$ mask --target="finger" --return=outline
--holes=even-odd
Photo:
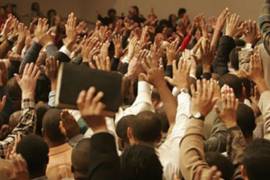
[[[87,99],[85,99],[87,103],[92,103],[93,98],[96,90],[95,89],[94,87],[90,87],[88,91],[87,90],[86,98]]]
[[[79,108],[79,110],[81,106],[85,101],[86,95],[86,91],[84,90],[82,91],[81,91],[77,99],[77,105]]]
[[[96,103],[100,102],[104,95],[104,93],[102,92],[98,92],[96,96],[94,97],[92,103],[94,104],[98,104]]]

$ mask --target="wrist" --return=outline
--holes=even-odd
[[[34,99],[35,95],[34,96],[34,92],[22,92],[22,99]]]
[[[189,84],[187,83],[182,83],[184,82],[180,83],[176,85],[177,89],[180,89],[178,90],[183,89],[188,89],[189,88]]]
[[[225,120],[224,122],[225,126],[229,129],[235,127],[237,127],[237,125],[236,121],[230,121],[232,120],[229,121]]]
[[[211,72],[211,65],[207,64],[203,64],[202,66],[203,70],[203,73],[207,73]]]

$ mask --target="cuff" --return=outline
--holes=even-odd
[[[67,46],[62,46],[59,51],[63,53],[69,57],[70,59],[71,55],[71,52],[65,47]]]
[[[34,109],[35,108],[35,104],[34,100],[30,99],[23,99],[22,102],[21,107],[22,105],[22,109]]]

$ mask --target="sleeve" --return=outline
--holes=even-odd
[[[68,55],[67,53],[66,55],[67,51],[63,51],[63,48],[62,51],[58,51],[58,48],[53,44],[50,45],[46,47],[46,52],[48,56],[54,56],[55,58],[61,62],[68,62],[71,60]]]
[[[20,123],[16,126],[10,134],[2,141],[0,141],[0,155],[3,157],[5,154],[5,150],[7,149],[8,145],[14,143],[16,135],[26,135],[30,133],[34,132],[35,122],[36,124],[36,119],[35,104],[33,100],[28,99],[24,99],[22,102],[22,108],[23,114],[21,117]]]
[[[219,45],[217,51],[217,55],[215,59],[214,58],[213,67],[214,72],[221,76],[227,73],[228,71],[228,65],[230,52],[234,49],[236,45],[235,44],[234,39],[228,36],[222,36],[220,40]]]
[[[191,119],[187,127],[185,136],[183,138],[180,144],[180,167],[183,177],[190,180],[194,179],[199,167],[205,168],[209,168],[209,167],[205,160],[204,146],[203,139],[204,141],[203,134],[203,127],[204,122],[200,120],[195,120]]]
[[[113,57],[112,59],[112,63],[111,67],[112,71],[117,71],[118,66],[120,62],[120,59],[118,58]]]
[[[191,97],[188,93],[182,92],[177,97],[178,102],[178,106],[176,116],[176,120],[171,132],[172,133],[169,133],[163,144],[159,147],[159,154],[160,160],[163,166],[164,172],[164,177],[167,179],[173,179],[173,175],[175,175],[175,173],[178,177],[180,175],[178,174],[180,170],[179,165],[179,153],[180,149],[179,148],[179,144],[185,133],[190,114],[191,101]]]
[[[33,42],[32,45],[27,51],[24,57],[23,58],[22,63],[21,63],[19,72],[22,73],[25,65],[28,63],[31,63],[36,61],[39,55],[40,50],[42,49],[42,45],[39,44],[35,42]]]
[[[269,102],[270,98],[270,91],[266,91],[262,93],[260,98],[259,103],[258,105],[260,110],[261,110],[264,123],[264,138],[270,140],[270,100]]]
[[[246,148],[246,142],[243,134],[240,128],[238,127],[234,127],[229,129],[228,128],[227,146],[227,152],[230,159],[233,163],[235,165],[240,165],[242,161],[245,148]]]
[[[49,99],[48,104],[50,107],[55,107],[56,105],[55,104],[55,100],[56,92],[54,91],[50,91],[49,95]]]
[[[205,141],[205,150],[208,151],[216,151],[221,153],[226,151],[227,137],[227,133],[228,135],[227,129],[222,121],[218,118],[214,120],[213,125],[211,129],[210,137]]]
[[[190,34],[188,34],[184,39],[180,47],[180,50],[183,51],[185,50],[189,43],[192,38],[192,35]]]
[[[144,81],[139,81],[138,84],[138,93],[136,98],[132,105],[126,109],[120,114],[117,116],[116,121],[117,123],[123,116],[130,115],[135,115],[143,111],[150,111],[154,112],[154,109],[151,98],[152,92],[152,86],[148,83]]]

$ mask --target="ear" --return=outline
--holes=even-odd
[[[127,130],[127,135],[129,142],[129,144],[134,144],[135,142],[135,140],[132,128],[130,127],[128,127]]]
[[[59,124],[59,126],[58,126],[62,134],[66,136],[66,134],[67,134],[62,121],[60,121]]]
[[[243,165],[240,166],[240,170],[242,177],[245,179],[243,180],[248,180],[247,173]]]

